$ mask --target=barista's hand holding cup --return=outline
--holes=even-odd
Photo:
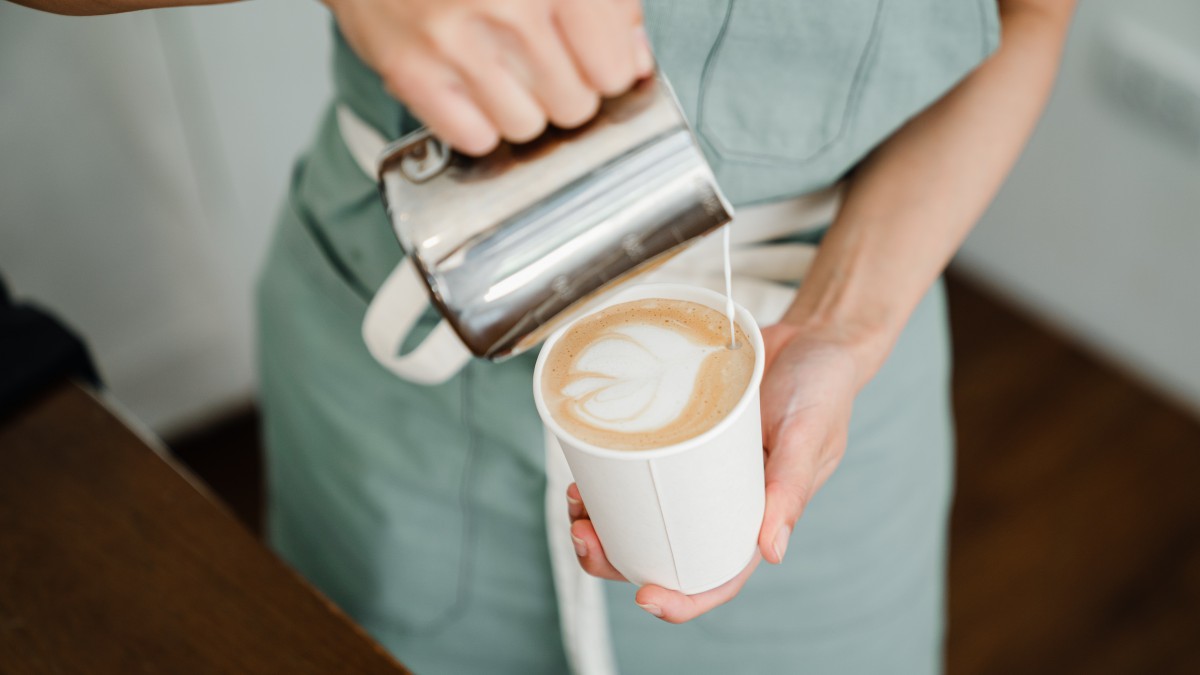
[[[764,346],[758,327],[745,309],[735,308],[735,339],[732,347],[724,296],[704,289],[676,284],[645,284],[619,293],[603,309],[574,321],[547,340],[538,359],[534,377],[535,400],[543,422],[559,440],[608,562],[619,575],[638,585],[652,584],[691,595],[745,580],[758,558],[758,538],[765,506],[759,388],[764,366]]]

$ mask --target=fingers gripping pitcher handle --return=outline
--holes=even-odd
[[[404,355],[399,354],[400,347],[420,318],[426,306],[427,293],[424,284],[412,262],[406,257],[396,267],[380,287],[368,307],[362,323],[362,335],[367,348],[376,361],[403,379],[420,384],[431,385],[443,383],[459,372],[472,356],[448,323],[443,318],[415,349]]]

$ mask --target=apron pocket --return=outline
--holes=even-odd
[[[879,38],[883,0],[840,0],[836,2],[765,3],[730,0],[725,20],[701,80],[698,132],[723,158],[767,162],[796,162],[815,158],[842,136],[872,61],[873,47]]]
[[[294,199],[285,210],[260,293],[263,381],[270,454],[272,540],[279,549],[306,576],[386,645],[404,635],[430,636],[446,630],[467,612],[476,535],[470,485],[475,478],[478,444],[467,424],[466,395],[470,386],[461,376],[434,388],[407,383],[379,366],[361,344],[361,314],[370,296],[322,245],[314,219]]]

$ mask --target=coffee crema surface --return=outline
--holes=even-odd
[[[616,450],[645,450],[676,444],[704,433],[726,417],[742,397],[753,374],[756,356],[742,328],[736,325],[737,349],[730,349],[728,316],[706,305],[684,300],[655,298],[616,304],[579,320],[555,343],[544,365],[540,386],[551,415],[568,433],[590,444]]]

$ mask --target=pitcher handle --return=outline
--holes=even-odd
[[[457,374],[470,359],[472,355],[445,319],[441,320],[416,348],[404,355],[399,354],[400,347],[421,316],[426,306],[427,293],[423,281],[407,256],[399,263],[382,284],[367,308],[362,325],[362,336],[369,351],[376,361],[401,378],[418,384],[431,385],[441,384]]]

